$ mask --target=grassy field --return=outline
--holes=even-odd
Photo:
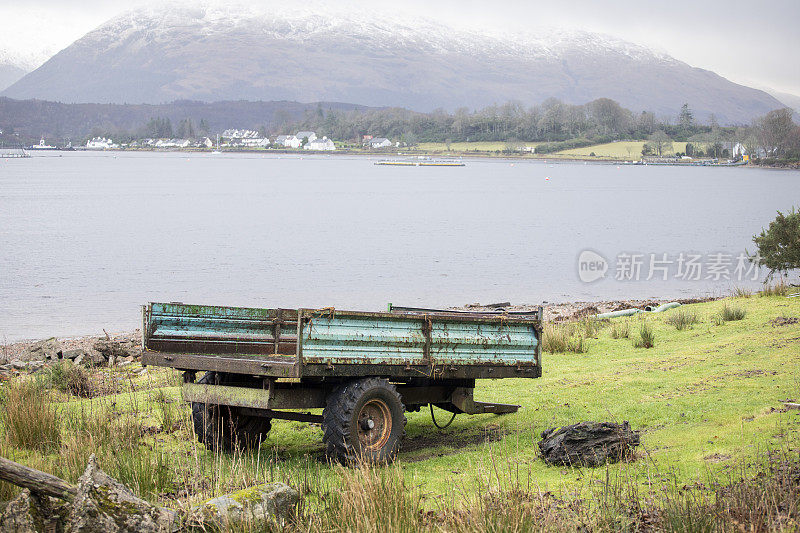
[[[552,159],[566,159],[570,158],[587,159],[639,160],[645,141],[620,141],[561,151],[550,154],[533,155],[525,154],[529,157]],[[414,150],[430,153],[449,153],[453,154],[476,153],[496,154],[507,149],[507,142],[453,142],[448,152],[446,143],[420,143]],[[684,152],[686,143],[682,142],[674,142],[670,155],[679,152]],[[527,146],[535,146],[541,143],[533,142],[521,143]]]
[[[496,141],[498,142],[453,142],[450,146],[450,152],[472,152],[476,151],[481,152],[501,152],[507,149],[507,142]],[[427,152],[448,152],[446,143],[420,143],[415,149]],[[536,146],[536,142],[521,142],[516,144],[520,144],[526,146]]]
[[[800,322],[800,298],[750,296],[685,306],[667,313],[551,327],[547,335],[581,339],[580,353],[544,353],[542,379],[479,381],[475,399],[522,404],[520,412],[510,415],[458,416],[452,426],[440,432],[432,426],[428,410],[408,414],[407,437],[397,463],[387,470],[415,495],[419,513],[435,513],[471,505],[473,495],[493,490],[511,491],[523,484],[532,493],[579,499],[609,484],[607,479],[624,479],[645,498],[658,498],[665,488],[695,484],[735,474],[738,468],[768,450],[796,447],[800,412],[783,410],[781,400],[800,397]],[[4,386],[3,431],[0,454],[75,481],[82,471],[89,453],[97,453],[101,467],[145,496],[168,506],[194,502],[260,482],[285,481],[301,490],[310,509],[326,508],[336,487],[354,483],[350,471],[325,463],[319,426],[277,420],[259,452],[229,456],[213,454],[195,443],[186,406],[180,401],[177,373],[152,367],[144,377],[136,376],[137,365],[121,369],[97,371],[91,378],[106,395],[88,399],[75,398],[67,392],[44,389],[44,408],[27,399],[12,410],[13,383]],[[643,434],[636,460],[593,470],[546,466],[538,457],[536,444],[542,430],[586,420],[628,422]],[[56,427],[44,430],[52,442],[25,440],[11,431],[15,418],[41,418],[30,410],[57,412]],[[643,326],[652,332],[655,347],[647,349],[634,346]],[[16,489],[0,483],[0,499],[9,499]],[[443,411],[437,411],[438,418],[447,420]]]
[[[582,157],[589,157],[593,152],[597,158],[636,160],[641,159],[641,154],[645,141],[621,141],[562,151],[553,155],[559,156]],[[680,152],[685,152],[686,142],[673,142],[673,148],[668,155]]]

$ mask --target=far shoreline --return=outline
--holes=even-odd
[[[27,150],[29,154],[43,153],[82,153],[162,153],[220,155],[236,154],[257,155],[329,156],[339,157],[348,156],[371,159],[410,158],[424,157],[450,159],[490,160],[516,162],[571,163],[580,163],[602,165],[648,166],[664,166],[686,168],[719,168],[723,167],[738,168],[789,170],[800,170],[800,163],[758,164],[749,163],[737,166],[720,164],[720,165],[663,164],[653,165],[642,163],[637,160],[613,158],[600,156],[560,156],[556,154],[545,154],[541,155],[520,153],[520,154],[485,152],[447,152],[429,151],[383,152],[341,149],[333,151],[304,151],[288,149],[267,149],[263,150],[227,149],[216,151],[205,149],[169,149],[147,148],[123,149],[88,149],[80,147],[69,149]]]

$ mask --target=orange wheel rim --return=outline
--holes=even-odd
[[[357,422],[358,430],[358,437],[362,450],[379,451],[385,446],[389,439],[392,429],[392,419],[391,412],[387,404],[383,401],[379,399],[372,399],[364,405],[359,413]]]

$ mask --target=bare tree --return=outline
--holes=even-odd
[[[655,153],[660,157],[665,153],[673,150],[673,143],[669,136],[662,130],[658,130],[649,137],[649,143],[652,147]]]
[[[790,134],[796,127],[792,120],[793,110],[789,108],[785,108],[771,111],[759,120],[757,130],[762,145],[767,154],[776,157],[780,157],[785,152]]]

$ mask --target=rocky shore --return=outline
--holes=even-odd
[[[560,322],[585,318],[601,313],[616,311],[634,308],[643,309],[648,306],[654,307],[666,303],[676,301],[682,304],[698,303],[718,299],[715,297],[702,297],[698,298],[668,299],[626,300],[618,300],[587,302],[552,303],[546,302],[536,305],[514,304],[507,302],[488,304],[475,303],[451,309],[462,311],[491,311],[504,310],[510,312],[532,312],[542,305],[545,322]]]
[[[46,365],[63,360],[70,360],[77,364],[88,366],[103,366],[108,365],[127,366],[141,357],[141,333],[138,329],[133,332],[111,335],[62,338],[50,338],[42,340],[18,342],[0,346],[0,375],[12,373],[16,371],[35,371]]]

